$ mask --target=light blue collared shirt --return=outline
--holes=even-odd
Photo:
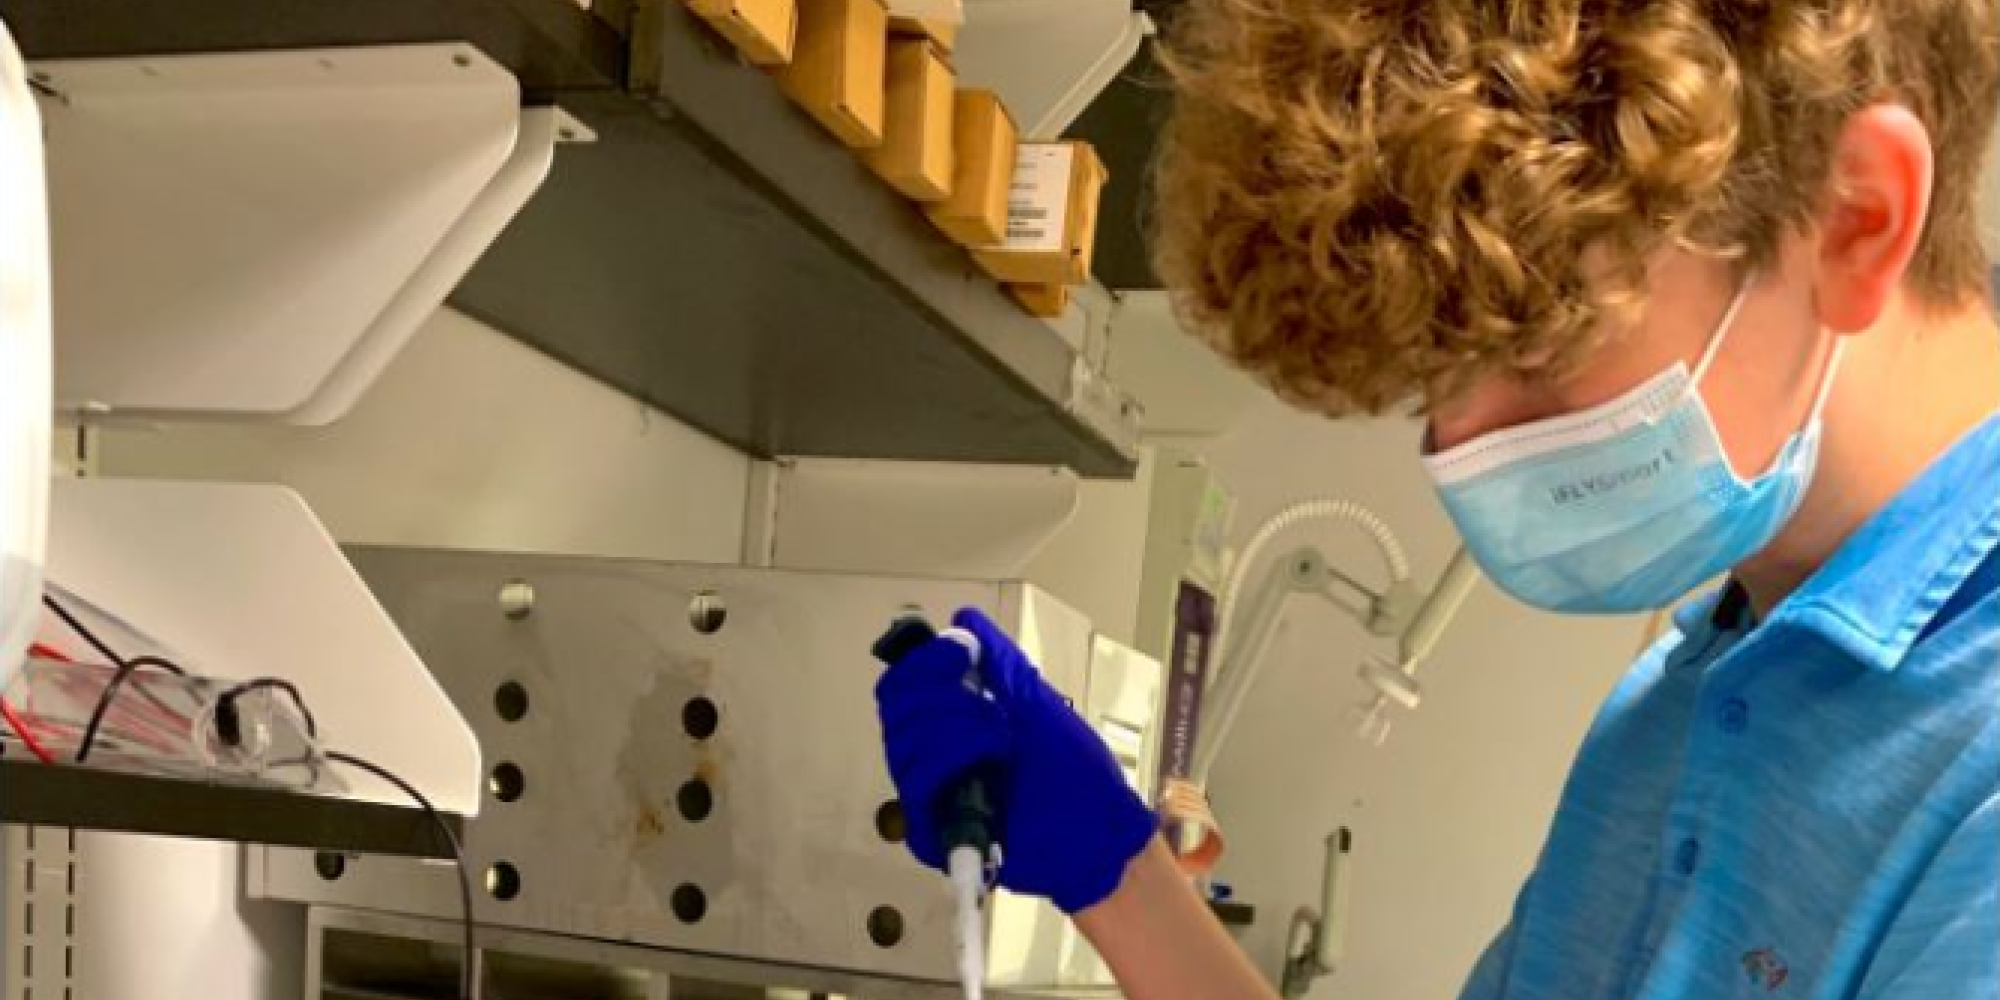
[[[1754,628],[1741,591],[1732,586],[1676,615],[1677,629],[1643,658],[1609,698],[1579,753],[1538,866],[1519,896],[1511,923],[1477,966],[1463,995],[1468,1000],[1976,1000],[2000,998],[2000,551],[2000,417],[1993,417],[1961,441],[1844,544],[1819,572]]]

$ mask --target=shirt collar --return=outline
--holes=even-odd
[[[1690,599],[1673,609],[1672,618],[1676,630],[1684,640],[1664,664],[1669,671],[1693,669],[1705,663],[1717,639],[1735,632],[1747,626],[1749,615],[1748,596],[1732,577],[1722,588],[1703,593]]]
[[[1800,630],[1827,641],[1864,666],[1884,672],[1896,668],[1936,615],[1995,548],[2000,529],[2000,414],[1995,414],[1966,435],[1849,538],[1817,573],[1775,609],[1766,626],[1773,631]],[[1723,595],[1707,604],[1711,627],[1723,628],[1725,615],[1739,624],[1749,612],[1740,589],[1732,582]]]
[[[1739,586],[1732,577],[1721,590],[1711,590],[1692,597],[1672,610],[1672,619],[1678,632],[1685,636],[1692,636],[1699,632],[1728,632],[1740,626],[1748,605]]]

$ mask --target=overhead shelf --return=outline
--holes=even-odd
[[[954,245],[782,95],[767,74],[747,65],[680,4],[663,0],[632,49],[647,54],[628,74],[627,45],[614,30],[567,0],[358,0],[333,6],[300,0],[186,0],[172,4],[132,4],[109,0],[8,0],[6,16],[29,59],[313,47],[463,39],[519,75],[529,99],[552,100],[596,132],[596,141],[560,147],[550,178],[451,296],[452,306],[751,454],[1060,465],[1091,477],[1128,477],[1136,467],[1138,413],[1125,396],[1082,364],[1077,348],[1048,323],[1025,315]],[[628,76],[648,81],[640,92],[622,86]]]
[[[561,0],[345,0],[339,3],[304,0],[178,0],[168,3],[132,3],[127,0],[9,0],[0,11],[27,59],[118,57],[457,41],[471,42],[515,75],[530,100],[569,90],[617,87],[624,79],[624,43],[616,31],[575,4]]]
[[[317,795],[61,765],[16,758],[0,761],[0,823],[38,825],[291,846],[328,851],[450,858],[453,852],[438,826],[422,810]],[[460,817],[443,815],[456,837],[463,829]]]

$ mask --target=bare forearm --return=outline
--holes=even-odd
[[[1165,844],[1157,839],[1130,865],[1120,886],[1108,899],[1076,915],[1076,923],[1113,970],[1127,1000],[1277,1000],[1276,994],[1209,912],[1174,861]]]

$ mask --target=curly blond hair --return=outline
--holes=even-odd
[[[1288,400],[1333,416],[1439,403],[1485,373],[1534,371],[1558,377],[1644,308],[1646,267],[1662,247],[1682,246],[1761,266],[1785,235],[1809,224],[1827,186],[1836,136],[1852,114],[1873,101],[1902,102],[1928,126],[1936,152],[1935,200],[1907,285],[1924,301],[1942,306],[1985,293],[1989,263],[1981,244],[1977,186],[2000,100],[2000,30],[1994,0],[1189,0],[1172,25],[1164,54],[1175,95],[1155,174],[1156,263],[1189,326]]]

